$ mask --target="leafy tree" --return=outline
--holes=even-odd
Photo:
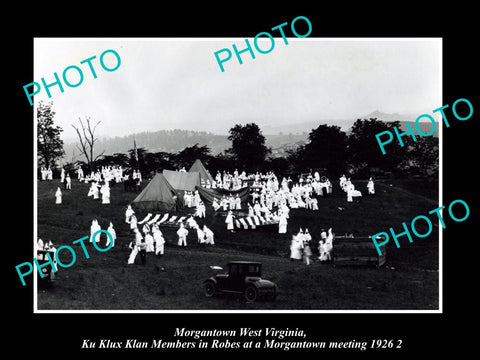
[[[270,151],[270,149],[265,146],[265,138],[261,132],[257,124],[253,123],[249,123],[245,125],[236,125],[228,131],[230,134],[228,138],[232,143],[231,148],[226,152],[231,155],[235,161],[239,170],[253,171],[262,169],[266,158]]]
[[[439,165],[439,142],[438,138],[431,136],[425,137],[421,136],[417,136],[417,142],[409,141],[407,152],[407,158],[400,164],[407,172],[418,174],[424,177],[438,177]]]
[[[145,159],[147,151],[144,147],[140,147],[135,149],[135,148],[128,150],[129,158],[129,167],[132,169],[136,169],[140,170],[141,174],[147,170],[145,165]]]
[[[64,130],[57,126],[54,125],[54,119],[55,113],[52,109],[53,103],[51,102],[46,104],[40,101],[37,110],[37,147],[38,151],[37,153],[39,165],[47,167],[54,167],[56,160],[62,157],[65,153],[63,147],[64,144],[60,137],[60,133]]]
[[[284,157],[277,157],[275,158],[271,158],[267,160],[266,167],[269,171],[273,171],[274,173],[278,175],[285,174],[290,172],[290,163],[288,159]]]
[[[95,166],[99,166],[118,165],[124,167],[128,167],[129,165],[129,158],[126,154],[120,153],[115,153],[112,155],[104,155],[95,162]]]
[[[161,170],[166,169],[170,169],[174,167],[172,163],[173,154],[166,152],[159,152],[153,153],[147,152],[144,154],[144,158],[145,170],[149,173],[154,173]]]
[[[203,162],[209,158],[210,148],[206,145],[199,147],[197,142],[194,146],[186,147],[175,155],[174,158],[177,167],[180,168],[185,167],[188,171],[188,169],[193,163],[196,159],[200,159]]]
[[[304,145],[300,146],[297,150],[290,153],[289,160],[295,164],[298,170],[303,171],[313,169],[326,169],[331,174],[336,176],[343,172],[345,168],[347,145],[347,135],[343,132],[339,126],[322,124],[308,134],[308,142]]]
[[[387,171],[395,171],[400,163],[406,156],[407,145],[401,147],[396,138],[393,128],[395,127],[400,128],[400,121],[385,122],[380,121],[375,118],[371,118],[368,120],[357,119],[352,127],[348,140],[348,160],[353,171],[358,174],[367,175],[371,168],[378,168]],[[384,156],[381,151],[375,135],[384,131],[390,131],[394,135],[394,139],[389,145]],[[409,137],[405,136],[401,139],[405,144],[409,144]]]
[[[208,168],[212,176],[216,177],[215,176],[218,171],[222,172],[224,171],[233,172],[237,168],[235,160],[227,151],[223,151],[225,152],[220,153],[215,156],[211,156],[208,163]]]

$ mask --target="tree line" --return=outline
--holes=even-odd
[[[238,124],[230,129],[228,139],[232,146],[218,155],[212,155],[209,146],[196,144],[174,153],[165,151],[151,152],[147,148],[134,146],[125,153],[115,153],[111,155],[100,154],[94,157],[95,131],[100,122],[93,124],[90,118],[83,120],[79,119],[80,126],[71,125],[76,129],[78,140],[78,149],[86,160],[67,163],[62,166],[68,171],[72,171],[81,165],[87,171],[94,171],[102,166],[119,165],[126,169],[139,169],[146,177],[164,169],[188,169],[196,159],[200,159],[214,175],[217,171],[233,171],[260,172],[273,171],[277,174],[294,174],[317,171],[328,176],[337,177],[344,173],[355,177],[383,176],[407,177],[411,176],[438,177],[439,163],[439,142],[437,137],[418,137],[416,142],[407,136],[404,147],[392,145],[387,154],[382,155],[375,137],[377,133],[384,131],[393,131],[393,127],[400,127],[400,121],[386,122],[373,118],[356,120],[348,134],[338,126],[322,124],[311,130],[305,143],[288,151],[285,157],[271,157],[271,149],[265,145],[265,137],[256,123]],[[52,109],[52,103],[45,104],[41,102],[37,109],[38,131],[38,166],[55,168],[58,161],[64,155],[63,144],[59,134],[64,130],[54,124],[55,113]]]

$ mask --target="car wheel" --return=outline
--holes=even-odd
[[[255,302],[257,298],[258,294],[257,289],[252,285],[249,286],[248,285],[244,291],[244,296],[247,302]]]
[[[206,297],[212,297],[215,295],[216,291],[216,286],[214,282],[212,281],[207,281],[204,285],[204,293]]]

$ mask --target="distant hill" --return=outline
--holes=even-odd
[[[361,117],[362,119],[366,119],[375,118],[386,122],[393,121],[413,121],[417,118],[416,117],[415,115],[407,114],[402,114],[394,113],[392,114],[384,113],[378,110],[376,110],[371,113],[368,114]]]
[[[207,132],[200,132],[188,130],[177,130],[162,130],[151,132],[143,132],[120,137],[106,138],[108,137],[99,138],[95,146],[96,154],[98,154],[105,150],[105,155],[110,155],[116,153],[126,153],[134,147],[134,138],[138,148],[142,147],[151,152],[158,152],[162,151],[174,153],[182,150],[186,147],[196,145],[202,146],[207,145],[211,150],[211,155],[216,155],[222,152],[231,146],[230,142],[227,135],[220,135]],[[287,134],[265,135],[267,146],[273,148],[280,148],[286,145],[295,143],[299,141],[304,141],[307,137],[309,133],[305,132],[300,134]],[[77,156],[81,153],[76,146],[78,142],[76,139],[65,140],[64,148],[65,152],[64,161],[71,161]]]
[[[408,130],[407,124],[405,123],[410,122],[412,128],[417,135],[418,133],[415,128],[415,119],[421,114],[415,115],[404,115],[395,113],[393,114],[389,114],[385,113],[375,110],[375,111],[360,118],[364,119],[377,118],[375,119],[387,122],[394,121],[399,121],[400,123],[401,130],[406,131]],[[418,126],[422,133],[429,133],[432,129],[432,125],[430,121],[426,120],[427,121],[419,121]],[[436,129],[433,134],[434,138],[439,136],[439,127],[442,125],[437,122]]]
[[[133,148],[135,139],[137,147],[142,147],[151,152],[158,152],[162,151],[174,153],[182,150],[186,147],[195,145],[208,146],[211,150],[211,155],[217,155],[231,146],[228,135],[216,134],[210,132],[174,129],[176,130],[162,130],[132,134],[124,136],[110,137],[100,137],[96,144],[96,154],[105,151],[104,155],[110,155],[116,153],[126,153]],[[407,130],[406,121],[414,122],[415,116],[395,114],[386,114],[377,110],[369,114],[349,120],[329,120],[313,121],[294,124],[278,125],[273,124],[262,126],[261,130],[266,139],[266,145],[272,149],[272,156],[284,156],[287,150],[297,147],[306,141],[311,130],[322,124],[339,126],[347,135],[356,119],[368,119],[375,118],[382,121],[400,121],[402,131]],[[74,161],[79,156],[80,152],[77,147],[77,139],[64,139],[64,146],[65,152],[64,161]],[[422,122],[418,125],[425,134],[431,130],[431,122]],[[438,136],[438,126],[433,136]]]

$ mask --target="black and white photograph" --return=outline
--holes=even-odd
[[[61,252],[45,278],[37,277],[37,310],[181,310],[224,311],[441,310],[440,293],[439,218],[427,212],[439,208],[439,159],[441,119],[431,111],[442,106],[441,72],[441,39],[290,39],[286,45],[281,37],[272,42],[268,38],[258,41],[258,48],[274,47],[269,54],[238,53],[244,64],[232,59],[221,72],[213,54],[218,49],[247,48],[244,39],[35,39],[35,79],[45,76],[47,85],[56,69],[63,72],[61,80],[35,96],[37,125],[37,250],[51,253],[85,236],[85,254],[80,243]],[[458,111],[468,115],[468,103],[458,104]],[[61,81],[80,85],[60,90]],[[409,223],[418,215],[429,215],[415,222]]]
[[[323,18],[310,12],[285,11],[247,22],[235,21],[230,26],[189,32],[186,26],[177,37],[174,31],[112,31],[34,31],[25,41],[27,72],[16,81],[17,104],[28,115],[22,120],[22,166],[28,169],[21,176],[28,192],[20,194],[22,203],[31,203],[32,228],[10,260],[9,279],[21,299],[22,312],[33,323],[78,323],[70,334],[58,334],[57,344],[81,355],[93,351],[124,351],[128,353],[223,352],[240,350],[265,353],[315,352],[319,355],[410,353],[421,347],[424,331],[433,337],[458,308],[449,297],[462,287],[454,278],[465,279],[472,263],[466,259],[466,232],[474,214],[472,187],[464,182],[471,169],[460,163],[474,154],[470,150],[477,103],[470,87],[461,87],[468,69],[452,65],[460,47],[447,30],[408,32],[387,30],[319,31]]]

